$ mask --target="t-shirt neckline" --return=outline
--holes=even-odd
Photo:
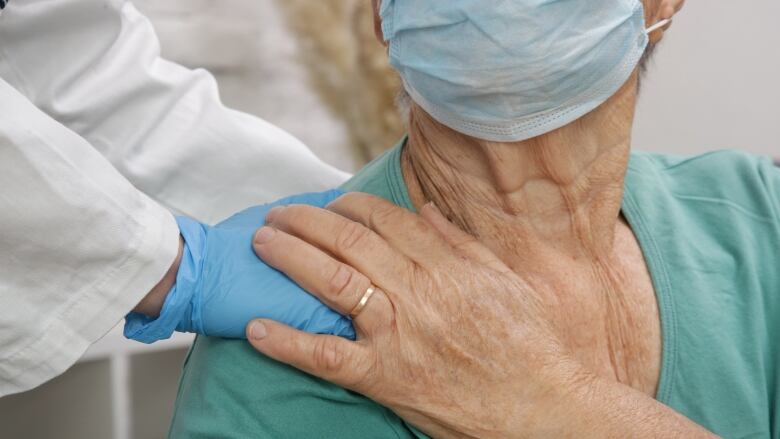
[[[661,322],[662,346],[661,368],[655,398],[668,406],[673,386],[673,379],[677,356],[677,333],[676,314],[672,297],[672,289],[667,267],[656,241],[646,226],[641,210],[633,194],[633,180],[637,171],[633,166],[642,157],[632,154],[625,181],[624,195],[621,211],[636,237],[650,274],[654,289]],[[385,168],[385,180],[390,190],[393,203],[416,213],[406,185],[401,166],[401,155],[407,141],[406,137],[389,152]]]

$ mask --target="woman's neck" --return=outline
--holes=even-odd
[[[409,140],[402,154],[402,168],[412,201],[417,208],[432,200],[454,223],[475,236],[540,292],[544,303],[558,318],[555,323],[559,336],[583,363],[602,376],[611,377],[651,395],[655,393],[660,367],[660,328],[653,289],[638,243],[620,214],[634,108],[636,80],[629,82],[608,102],[574,123],[538,138],[516,143],[491,143],[461,135],[437,123],[416,106],[411,109]]]
[[[540,137],[517,143],[498,143],[479,140],[458,133],[438,123],[416,106],[411,110],[409,139],[403,154],[403,169],[413,202],[419,206],[431,200],[459,226],[478,237],[500,255],[517,260],[519,248],[538,262],[538,250],[580,260],[601,258],[611,253],[616,227],[619,222],[625,172],[627,167],[635,97],[634,89],[628,84],[610,100],[576,122]]]

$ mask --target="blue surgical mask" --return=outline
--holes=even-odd
[[[388,43],[391,63],[402,77],[405,88],[415,102],[441,123],[459,132],[485,140],[506,142],[523,140],[543,134],[568,124],[596,108],[617,92],[630,76],[641,58],[648,43],[643,7],[639,0],[383,0],[380,9],[384,36]]]

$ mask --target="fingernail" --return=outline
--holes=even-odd
[[[256,244],[264,244],[268,242],[272,239],[275,234],[275,230],[270,227],[264,226],[258,230],[255,236],[254,240]]]
[[[257,340],[261,340],[267,336],[267,332],[266,328],[264,324],[258,321],[253,321],[250,325],[249,333],[251,338]]]
[[[266,223],[268,223],[272,222],[274,218],[285,206],[276,206],[269,211],[266,216]]]

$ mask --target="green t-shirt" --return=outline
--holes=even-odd
[[[729,438],[780,437],[780,341],[774,338],[780,334],[780,171],[768,160],[737,152],[720,152],[689,158],[633,153],[627,175],[623,211],[638,239],[653,279],[662,322],[663,356],[657,399],[716,433]],[[184,366],[170,438],[404,438],[427,437],[407,425],[391,411],[363,397],[264,357],[244,341],[198,337]],[[400,145],[374,161],[344,186],[345,190],[373,193],[403,207],[413,209],[400,170]]]

